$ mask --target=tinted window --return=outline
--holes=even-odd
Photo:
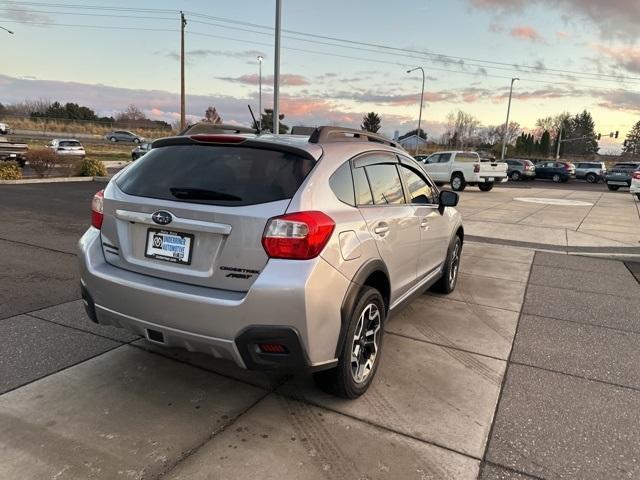
[[[400,179],[398,172],[394,164],[376,164],[365,167],[366,172],[370,183],[373,196],[374,204],[378,205],[391,204],[398,204],[405,203],[404,196]]]
[[[434,203],[434,193],[429,185],[425,181],[424,179],[411,169],[403,165],[400,165],[400,171],[402,172],[408,191],[410,203],[419,204],[425,204]]]
[[[353,180],[355,188],[356,198],[356,205],[373,205],[373,199],[369,184],[365,173],[364,168],[354,168],[353,171]]]
[[[70,147],[78,147],[82,145],[77,141],[60,141],[59,144],[59,146]]]
[[[117,180],[117,184],[125,193],[138,196],[185,202],[219,205],[247,205],[264,203],[291,198],[313,166],[314,162],[290,153],[237,147],[228,147],[186,145],[182,146],[170,146],[153,149],[137,161]]]
[[[438,159],[438,163],[446,163],[450,161],[451,157],[451,153],[445,153],[443,154],[439,154]]]
[[[480,158],[476,155],[478,154],[470,153],[458,153],[457,155],[456,153],[455,161],[468,163],[469,162],[477,162]]]
[[[354,188],[351,171],[350,163],[346,162],[331,175],[329,182],[331,189],[339,200],[350,205],[355,205],[355,199]]]

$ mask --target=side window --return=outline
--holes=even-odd
[[[365,167],[366,173],[370,183],[373,196],[374,204],[378,205],[393,204],[400,204],[405,203],[404,195],[400,178],[397,170],[395,164],[373,164]]]
[[[438,154],[433,154],[425,159],[424,162],[426,164],[431,164],[438,163],[439,159],[438,161],[440,155]]]
[[[347,204],[354,206],[355,204],[355,197],[354,188],[351,171],[350,162],[347,161],[332,174],[329,180],[330,187],[339,200]]]
[[[447,163],[450,161],[451,157],[451,153],[442,153],[444,154],[439,154],[438,163]]]
[[[356,200],[356,205],[373,205],[373,199],[371,190],[363,167],[353,169],[353,180],[355,188]]]
[[[434,203],[434,193],[430,186],[425,181],[423,178],[411,169],[403,165],[400,165],[400,169],[403,175],[405,182],[406,187],[407,185],[409,199],[411,204],[429,204]]]

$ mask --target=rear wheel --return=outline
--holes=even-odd
[[[139,144],[140,142],[141,141],[137,138],[134,138],[133,141],[135,144]]]
[[[607,188],[611,191],[617,191],[620,187],[617,185],[615,185],[607,184]]]
[[[372,382],[380,362],[383,336],[383,328],[385,317],[385,306],[381,295],[378,290],[371,287],[363,287],[359,295],[359,299],[352,313],[337,367],[332,369],[318,372],[314,374],[314,380],[320,389],[337,396],[351,399],[356,398],[366,392]]]
[[[466,188],[466,183],[462,174],[458,173],[457,173],[452,176],[452,177],[450,182],[452,190],[455,191],[462,191]]]
[[[456,235],[455,239],[449,247],[442,275],[436,284],[432,288],[433,291],[440,293],[449,294],[454,290],[457,282],[458,274],[460,263],[460,259],[462,248],[462,241],[460,236]]]
[[[110,137],[109,140],[114,143],[117,142],[117,138],[115,137]]]
[[[640,193],[637,193],[635,194],[638,200],[640,200]]]
[[[510,176],[512,181],[519,181],[521,178],[521,176],[519,172],[517,171],[513,171]]]
[[[494,183],[493,182],[490,182],[486,183],[478,183],[478,186],[481,191],[490,191],[494,187]]]
[[[586,181],[589,183],[596,183],[598,180],[597,176],[593,173],[588,173],[586,176]]]
[[[561,176],[558,174],[554,174],[552,177],[552,181],[556,183],[559,183],[561,180]]]

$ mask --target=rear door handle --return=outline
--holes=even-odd
[[[374,233],[378,235],[382,235],[386,234],[389,230],[389,226],[388,225],[384,223],[379,223],[374,229]]]

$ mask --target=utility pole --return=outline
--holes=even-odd
[[[422,73],[422,83],[421,98],[419,111],[419,115],[417,132],[417,136],[416,155],[420,152],[421,130],[421,118],[422,114],[423,102],[425,82],[425,73],[423,67],[420,66],[413,69],[407,70],[407,73],[411,73],[416,70],[420,70]]]
[[[185,114],[185,59],[184,38],[185,28],[187,24],[184,14],[181,10],[180,12],[181,18],[181,104],[180,127],[183,131],[186,125]]]
[[[261,131],[262,129],[262,67],[263,57],[258,55],[257,59],[259,63],[259,111],[258,130]]]
[[[501,153],[501,161],[503,162],[505,157],[506,145],[508,133],[509,123],[510,109],[513,89],[513,85],[515,81],[519,80],[519,78],[512,78],[511,81],[507,113],[503,138],[503,141]]]
[[[562,135],[563,127],[563,123],[561,123],[558,135],[556,153],[555,158],[557,161],[560,157],[560,149],[562,141]]]
[[[273,128],[273,133],[278,136],[279,133],[279,100],[280,68],[280,50],[281,28],[281,4],[282,0],[276,0],[275,34],[274,70],[274,99],[273,118],[272,122]]]

